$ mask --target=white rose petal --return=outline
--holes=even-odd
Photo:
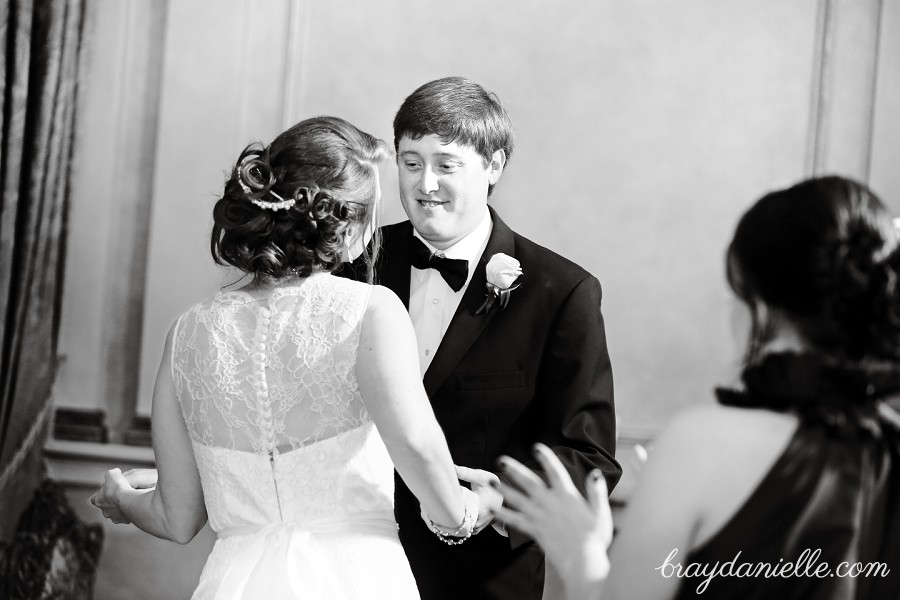
[[[492,256],[486,267],[486,273],[487,281],[501,290],[505,290],[509,288],[522,273],[519,261],[505,254],[499,253]]]

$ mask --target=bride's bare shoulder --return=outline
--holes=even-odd
[[[379,319],[387,319],[392,321],[401,318],[408,321],[409,319],[406,309],[402,302],[394,292],[388,288],[380,285],[372,285],[366,312],[366,318],[370,320],[374,318]]]
[[[388,345],[393,347],[401,340],[406,341],[411,340],[414,348],[415,340],[411,322],[407,311],[403,303],[394,292],[383,286],[376,285],[372,287],[362,323],[361,340],[362,345],[371,345],[376,347]]]

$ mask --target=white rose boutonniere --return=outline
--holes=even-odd
[[[500,309],[505,308],[508,303],[511,292],[520,286],[514,282],[523,274],[519,261],[503,253],[497,253],[492,256],[486,266],[487,294],[485,301],[477,311],[475,315],[490,311],[499,300]]]

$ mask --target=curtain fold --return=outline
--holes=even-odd
[[[0,207],[0,408],[0,500],[6,500],[22,465],[35,463],[24,456],[42,445],[36,432],[45,424],[57,362],[56,352],[60,318],[66,218],[82,32],[85,12],[84,0],[5,0],[0,12],[0,46],[3,58],[2,101],[2,139],[0,143],[0,188],[3,192]]]

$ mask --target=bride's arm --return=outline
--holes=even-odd
[[[436,420],[422,383],[415,334],[406,309],[394,293],[380,286],[374,286],[362,324],[356,371],[362,398],[382,437],[396,469],[414,495],[418,498],[427,515],[438,525],[453,529],[464,520],[464,504],[462,494],[444,435]]]
[[[147,533],[182,544],[188,544],[204,525],[207,518],[199,476],[188,433],[176,396],[171,366],[173,327],[167,337],[161,363],[154,388],[151,419],[153,444],[158,473],[157,487],[150,489],[134,489],[118,469],[108,471],[102,488],[92,501],[116,522],[132,522]]]

